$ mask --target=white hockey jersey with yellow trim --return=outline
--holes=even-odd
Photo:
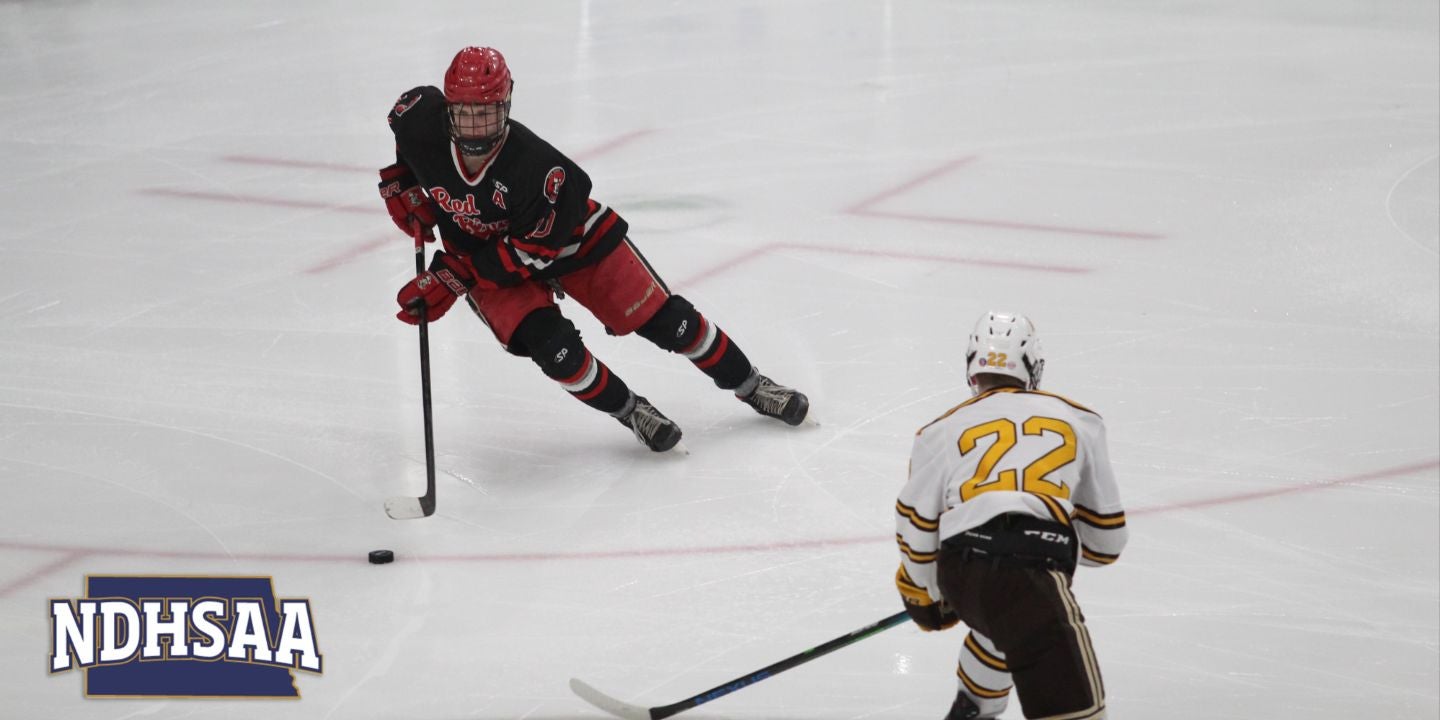
[[[941,600],[934,564],[943,540],[1004,513],[1025,513],[1075,527],[1081,544],[1080,563],[1093,566],[1113,563],[1129,539],[1120,498],[1109,460],[1104,423],[1098,414],[1055,394],[1003,387],[984,393],[959,405],[917,432],[910,460],[910,476],[897,501],[897,540],[907,581],[925,589],[934,600]]]

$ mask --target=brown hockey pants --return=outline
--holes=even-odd
[[[1104,716],[1104,691],[1100,673],[1080,608],[1070,591],[1070,575],[1039,563],[1022,564],[995,558],[974,557],[948,545],[940,551],[938,572],[941,591],[966,626],[989,638],[1003,655],[1026,718],[1053,718],[1057,720],[1084,720]]]

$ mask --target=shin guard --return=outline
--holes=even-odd
[[[544,374],[559,383],[563,389],[582,402],[598,410],[613,414],[621,410],[631,394],[624,381],[611,373],[606,365],[593,356],[584,345],[579,332],[570,321],[562,316],[557,309],[547,308],[530,313],[515,332],[517,342],[511,343],[518,350],[523,350],[540,368]]]
[[[724,331],[700,314],[689,302],[679,295],[672,295],[654,316],[638,329],[638,333],[662,349],[682,355],[713,380],[722,389],[733,390],[746,380],[751,372],[751,364],[746,356]]]

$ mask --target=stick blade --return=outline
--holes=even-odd
[[[422,498],[410,497],[390,497],[385,502],[386,513],[389,517],[397,520],[416,519],[426,517],[435,512],[433,503],[427,508]]]
[[[569,682],[571,690],[579,697],[597,708],[617,717],[627,720],[652,720],[650,709],[620,701],[597,690],[586,683],[576,678],[572,678]]]

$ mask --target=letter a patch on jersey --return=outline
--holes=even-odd
[[[495,188],[492,197],[492,202],[498,209],[507,209],[505,202],[505,193],[509,190],[505,186],[498,181],[495,181]]]

